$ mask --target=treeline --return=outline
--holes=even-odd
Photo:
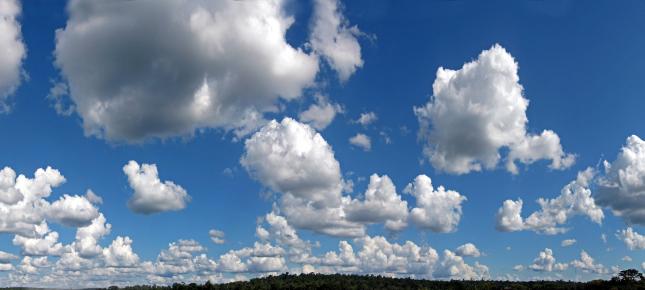
[[[525,281],[521,282],[505,281],[470,281],[462,280],[442,281],[420,280],[408,278],[393,278],[369,275],[365,276],[360,275],[324,274],[305,274],[295,275],[285,274],[253,279],[249,281],[215,284],[207,283],[200,285],[194,283],[190,284],[175,284],[171,286],[135,286],[122,288],[111,287],[106,290],[116,290],[120,289],[127,290],[194,290],[198,289],[237,290],[309,289],[336,289],[357,290],[390,289],[465,290],[483,290],[494,289],[504,290],[527,289],[561,289],[584,290],[588,289],[599,290],[618,290],[645,289],[645,279],[638,271],[631,269],[622,272],[610,280],[597,280],[586,282],[560,281]]]
[[[320,274],[307,274],[293,275],[288,273],[276,276],[271,276],[244,281],[221,284],[212,284],[208,282],[201,284],[192,283],[188,284],[176,283],[171,286],[158,286],[144,285],[121,287],[114,286],[104,289],[92,289],[96,290],[232,290],[239,290],[308,289],[336,289],[359,290],[386,289],[398,289],[477,290],[497,289],[502,290],[529,289],[565,289],[580,290],[587,289],[618,290],[645,289],[645,279],[638,271],[631,269],[622,272],[610,280],[597,280],[586,282],[562,281],[491,281],[487,280],[475,281],[461,280],[443,281],[419,280],[408,278],[391,278],[382,276],[364,275]],[[11,290],[17,289],[24,290],[28,288],[1,288]]]

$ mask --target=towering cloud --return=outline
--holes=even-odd
[[[136,213],[149,214],[167,211],[174,211],[183,209],[191,199],[185,189],[171,181],[160,181],[156,164],[144,164],[140,165],[135,161],[130,161],[123,168],[123,172],[127,175],[130,186],[134,190],[134,194],[128,202],[128,207]]]
[[[596,199],[599,205],[609,207],[615,215],[622,217],[628,224],[634,224],[645,225],[645,141],[635,135],[631,135],[626,139],[626,144],[613,162],[604,161],[605,175],[599,179]]]
[[[550,168],[561,169],[570,167],[574,162],[575,156],[564,152],[558,135],[553,131],[545,130],[539,135],[528,133],[526,112],[529,102],[523,95],[523,86],[519,83],[518,66],[513,57],[500,45],[495,45],[489,49],[482,52],[477,59],[465,64],[460,70],[452,70],[441,67],[437,70],[436,78],[433,85],[433,95],[427,105],[413,108],[420,124],[419,136],[425,143],[424,153],[436,169],[455,174],[464,174],[469,172],[495,168],[501,158],[500,149],[504,148],[508,149],[506,169],[514,174],[518,173],[517,161],[527,165],[542,159],[551,160]]]
[[[22,63],[26,55],[26,48],[22,40],[21,26],[17,19],[21,13],[21,5],[19,1],[15,0],[0,0],[0,113],[6,112],[11,109],[7,102],[7,98],[14,93],[21,82],[22,67]]]

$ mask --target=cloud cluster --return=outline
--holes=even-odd
[[[566,270],[569,264],[563,263],[556,263],[556,260],[551,249],[545,247],[544,251],[540,251],[539,255],[534,260],[532,264],[527,267],[534,271],[542,272],[561,271]]]
[[[631,250],[640,250],[645,249],[645,235],[642,235],[632,229],[632,227],[628,227],[627,229],[621,230],[616,234],[617,238],[623,241],[627,247]]]
[[[134,191],[134,193],[128,202],[128,207],[133,211],[137,213],[150,214],[166,211],[175,211],[184,209],[191,198],[188,194],[185,189],[171,181],[160,181],[156,164],[144,164],[140,165],[135,161],[131,160],[123,168],[123,172],[127,175],[129,184]]]
[[[566,232],[569,229],[558,226],[566,223],[570,218],[576,215],[582,215],[586,216],[594,222],[600,224],[604,218],[604,214],[601,208],[596,204],[589,188],[595,172],[590,168],[578,173],[577,179],[563,187],[558,197],[551,199],[540,198],[536,201],[540,206],[540,210],[533,213],[524,220],[521,216],[521,212],[523,204],[521,199],[516,201],[510,200],[506,200],[498,211],[497,216],[497,229],[501,231],[510,231],[531,230],[543,234],[553,235]]]
[[[454,191],[446,190],[441,186],[435,191],[428,176],[421,175],[416,178],[415,182],[407,187],[406,191],[417,198],[416,207],[408,214],[408,205],[397,192],[394,185],[388,176],[372,175],[367,189],[362,199],[344,195],[343,190],[348,182],[342,178],[339,162],[335,158],[333,150],[323,137],[309,126],[289,118],[285,118],[280,122],[273,120],[245,141],[245,153],[239,161],[251,176],[273,192],[280,193],[279,210],[294,227],[333,236],[358,237],[365,235],[365,224],[384,223],[386,230],[399,231],[407,225],[408,216],[418,227],[438,232],[451,232],[455,230],[461,215],[461,203],[467,198]]]
[[[0,95],[0,113],[6,112],[10,110],[10,106],[7,102],[8,97],[13,94],[21,82],[22,76],[22,63],[26,56],[26,48],[22,39],[21,26],[18,20],[21,13],[21,5],[20,1],[14,0],[0,0]]]
[[[526,112],[529,102],[523,95],[523,88],[519,81],[518,66],[514,58],[501,45],[496,45],[482,52],[477,59],[465,64],[460,70],[452,70],[441,67],[437,70],[436,78],[433,85],[433,96],[425,106],[413,108],[420,125],[419,136],[425,143],[424,153],[436,169],[455,174],[464,174],[469,172],[495,168],[501,158],[500,149],[507,148],[506,169],[514,174],[518,173],[517,161],[527,165],[543,159],[551,161],[550,167],[554,169],[566,169],[574,163],[575,156],[564,152],[558,134],[547,129],[538,135],[527,132],[527,121]]]

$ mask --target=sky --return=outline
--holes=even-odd
[[[100,1],[0,0],[0,197],[0,280],[3,285],[75,288],[112,285],[228,282],[281,273],[357,273],[426,279],[579,280],[606,279],[625,268],[645,269],[645,125],[642,121],[645,66],[645,4],[640,1],[438,1],[244,0],[164,0]]]

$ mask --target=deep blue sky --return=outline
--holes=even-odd
[[[344,16],[366,34],[359,38],[364,65],[345,83],[339,83],[329,66],[323,66],[318,78],[330,100],[345,108],[321,134],[332,147],[344,174],[355,182],[353,197],[363,192],[372,173],[385,174],[392,178],[397,190],[409,204],[414,204],[414,197],[403,193],[403,188],[419,174],[429,175],[434,183],[459,192],[469,199],[463,203],[463,215],[456,232],[446,234],[419,230],[411,225],[399,234],[390,235],[379,225],[369,227],[369,235],[386,235],[393,243],[411,240],[420,245],[429,245],[441,252],[471,241],[486,255],[476,259],[490,268],[492,278],[512,272],[522,279],[556,275],[526,270],[517,273],[511,268],[518,264],[529,265],[543,248],[552,248],[559,263],[577,259],[583,249],[605,266],[638,267],[645,259],[644,251],[631,251],[614,234],[625,227],[625,222],[606,208],[603,224],[599,225],[580,215],[567,221],[568,233],[556,235],[541,235],[531,231],[501,232],[495,230],[495,215],[504,200],[521,198],[524,202],[523,216],[539,209],[536,198],[553,198],[559,195],[560,189],[588,166],[597,167],[602,160],[614,160],[630,134],[644,136],[645,86],[645,4],[641,1],[425,1],[344,1]],[[144,260],[154,260],[159,252],[177,239],[193,239],[208,247],[208,256],[217,257],[229,250],[253,245],[256,219],[270,211],[278,196],[262,197],[265,187],[251,177],[239,163],[245,145],[221,129],[208,129],[189,138],[150,139],[139,145],[114,142],[83,134],[82,119],[76,113],[68,117],[57,115],[46,97],[52,84],[62,78],[54,65],[55,31],[64,27],[67,20],[66,1],[22,0],[22,36],[28,52],[22,67],[27,77],[11,98],[12,112],[0,115],[0,131],[4,137],[0,145],[0,166],[8,166],[29,177],[37,168],[51,166],[61,171],[68,181],[55,190],[50,201],[65,193],[82,194],[89,188],[104,198],[100,209],[112,225],[112,233],[100,241],[105,247],[116,236],[131,236],[134,250]],[[544,160],[528,166],[521,165],[519,175],[510,174],[499,164],[497,169],[458,175],[438,171],[422,156],[423,144],[417,137],[419,126],[412,108],[429,102],[437,68],[457,69],[496,43],[504,47],[518,62],[520,82],[530,103],[527,112],[529,134],[549,129],[559,134],[564,151],[576,154],[576,163],[566,170],[552,170]],[[125,206],[132,193],[121,167],[130,160],[158,165],[161,180],[171,180],[186,189],[193,199],[184,210],[147,215],[136,214]],[[290,45],[301,48],[307,40],[312,3],[296,2],[287,8],[295,17],[295,24],[286,32]],[[307,90],[302,99],[287,103],[284,112],[266,115],[270,118],[295,117],[312,103],[313,90]],[[318,254],[337,249],[339,239],[299,229],[300,237],[321,242],[321,247],[313,251]],[[358,132],[372,137],[372,150],[365,152],[349,144],[348,139]],[[50,222],[50,227],[60,233],[60,241],[67,244],[74,240],[75,230]],[[378,114],[378,120],[366,128],[351,122],[369,110]],[[0,250],[18,254],[21,250],[12,244],[13,235],[3,234],[0,238]],[[210,241],[208,231],[213,228],[226,232],[226,243],[218,246]],[[591,279],[596,275],[578,273],[570,269],[561,273],[565,279]],[[570,237],[578,241],[573,247],[562,248],[559,242]],[[393,141],[388,145],[378,134],[385,131]],[[620,261],[626,254],[633,258],[632,262]],[[634,231],[644,231],[643,227],[634,224]],[[222,172],[228,168],[234,173],[230,176]],[[601,240],[601,234],[607,235],[607,244]]]

